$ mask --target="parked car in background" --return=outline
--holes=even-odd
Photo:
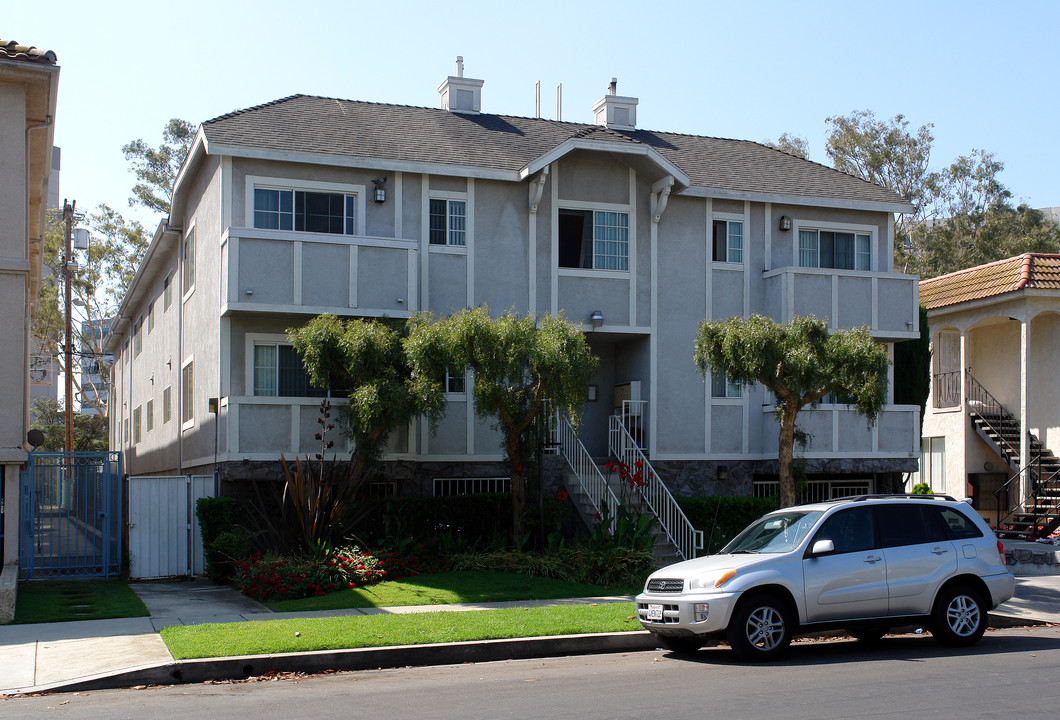
[[[638,619],[668,650],[690,653],[705,645],[724,639],[745,660],[768,660],[784,652],[794,635],[841,628],[862,640],[878,639],[893,627],[924,624],[943,645],[966,646],[979,641],[987,625],[987,612],[1013,596],[1015,581],[1006,568],[1003,547],[982,518],[965,503],[946,496],[874,495],[796,506],[769,513],[747,527],[717,554],[670,565],[652,574],[636,599]]]

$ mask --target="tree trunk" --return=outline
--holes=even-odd
[[[523,466],[521,445],[517,440],[509,441],[507,450],[509,459],[511,482],[513,539],[518,543],[524,535],[523,520],[526,504],[526,493],[525,470]]]
[[[781,508],[789,507],[797,504],[795,481],[793,474],[793,460],[795,433],[795,424],[797,409],[785,403],[782,406],[778,444],[779,484],[779,503]]]

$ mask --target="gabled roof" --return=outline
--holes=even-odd
[[[832,199],[833,205],[899,211],[909,204],[891,190],[754,142],[642,130],[623,131],[578,123],[489,114],[462,114],[436,109],[296,95],[208,120],[202,124],[207,153],[307,161],[354,164],[367,159],[382,169],[410,166],[475,169],[486,176],[517,181],[526,176],[537,161],[569,140],[592,143],[594,149],[611,145],[616,153],[647,155],[662,168],[673,164],[701,193],[732,197],[780,196],[776,201],[822,204],[821,199]]]
[[[1027,289],[1039,289],[1060,290],[1060,255],[1052,254],[1030,253],[959,271],[919,282],[920,300],[929,310],[969,301],[992,297]]]

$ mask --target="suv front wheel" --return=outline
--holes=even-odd
[[[727,631],[727,639],[732,649],[744,660],[763,661],[775,658],[784,652],[790,643],[793,631],[790,612],[784,603],[774,596],[763,594],[752,594],[741,601],[732,616]]]
[[[947,646],[969,646],[978,641],[985,632],[987,619],[983,604],[977,593],[965,584],[945,588],[937,598],[932,612],[931,631],[938,641]]]

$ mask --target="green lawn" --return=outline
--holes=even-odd
[[[122,581],[79,580],[75,581],[43,581],[21,582],[18,587],[15,617],[13,623],[17,624],[148,616],[148,611],[137,595]]]
[[[466,571],[424,575],[331,593],[324,596],[266,603],[275,612],[420,605],[547,599],[637,594],[641,587],[607,587],[513,574],[476,571]]]
[[[540,608],[509,608],[483,611],[437,612],[298,619],[167,627],[160,633],[175,659],[404,645],[492,639],[642,630],[632,603],[618,602],[593,605],[570,605]]]

